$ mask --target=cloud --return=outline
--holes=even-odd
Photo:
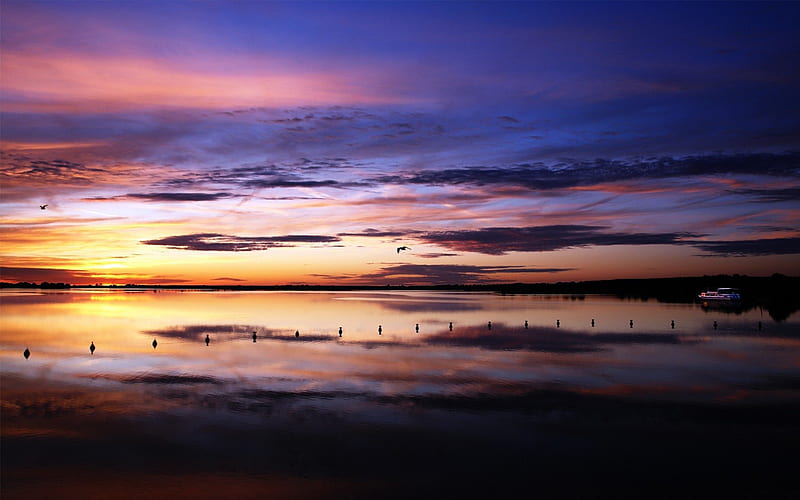
[[[511,273],[555,273],[573,270],[572,268],[541,268],[517,266],[490,266],[447,264],[443,265],[433,264],[398,264],[384,267],[373,273],[362,274],[361,278],[373,280],[403,280],[416,283],[463,283],[487,280],[492,275]]]
[[[8,146],[4,145],[13,151],[0,152],[0,182],[4,190],[4,201],[50,198],[57,198],[74,191],[91,193],[106,188],[111,188],[118,192],[123,190],[138,189],[149,184],[157,184],[163,180],[176,177],[177,170],[166,166],[156,166],[143,162],[130,162],[104,157],[102,153],[87,151],[93,147],[84,148],[79,143],[73,151],[67,146],[63,148],[57,145],[40,149],[35,145],[27,145],[21,150],[14,150],[15,145]],[[96,195],[82,199],[99,201],[115,199]],[[73,160],[64,160],[66,156]],[[52,208],[56,205],[50,202]]]
[[[98,201],[105,201],[134,199],[159,202],[206,201],[214,201],[220,199],[241,196],[234,194],[225,192],[211,193],[189,192],[162,192],[160,193],[130,193],[123,195],[108,197],[96,197],[88,198],[85,200]]]
[[[272,179],[264,179],[252,180],[242,183],[242,186],[254,188],[288,188],[309,187],[311,188],[326,187],[340,188],[364,185],[363,183],[344,183],[334,180],[304,180],[284,178],[274,178]]]
[[[621,245],[656,245],[681,243],[687,238],[699,236],[691,233],[617,233],[605,232],[609,228],[602,226],[576,225],[550,225],[546,226],[512,227],[493,227],[474,230],[442,231],[427,232],[416,236],[419,240],[454,250],[473,252],[495,255],[502,255],[508,252],[530,252],[551,251],[575,247]]]
[[[326,171],[350,168],[343,165],[346,161],[342,159],[332,160],[322,160],[315,162],[304,159],[300,164],[247,166],[231,168],[217,168],[209,170],[186,172],[179,176],[166,180],[162,184],[166,186],[177,187],[186,187],[206,185],[228,186],[253,189],[284,188],[320,188],[325,187],[343,189],[368,186],[372,184],[359,181],[350,181],[330,179],[317,179],[305,176],[305,172],[315,173],[320,170]]]
[[[527,227],[494,227],[471,230],[449,231],[438,231],[415,234],[413,237],[425,243],[438,245],[454,250],[495,255],[501,255],[511,252],[533,252],[552,251],[578,247],[622,245],[683,245],[692,246],[716,256],[775,255],[795,254],[800,253],[800,238],[796,237],[730,241],[696,240],[699,234],[684,232],[650,233],[633,233],[607,232],[608,228],[604,226],[574,225],[550,225]],[[518,272],[539,272],[537,271],[514,271]]]
[[[62,185],[92,187],[99,183],[103,183],[113,179],[127,178],[129,172],[125,172],[98,167],[89,166],[83,163],[59,159],[45,159],[19,153],[0,152],[0,178],[5,186],[27,186]]]
[[[339,170],[349,170],[354,168],[355,166],[351,161],[346,158],[322,158],[316,159],[302,158],[300,164],[296,166],[306,171],[315,171],[322,170],[326,171]]]
[[[710,256],[754,256],[777,255],[800,254],[800,237],[792,237],[790,238],[770,238],[751,240],[727,241],[713,241],[693,242],[692,246],[710,253]]]
[[[364,237],[387,238],[398,238],[407,237],[416,232],[400,231],[381,231],[372,228],[368,228],[360,232],[338,233],[338,236],[343,237]]]
[[[0,275],[5,282],[40,282],[44,281],[62,283],[71,283],[77,281],[84,281],[91,277],[91,273],[83,270],[78,270],[47,268],[19,267],[8,267],[4,266],[0,268]]]
[[[75,52],[60,46],[52,46],[45,50],[6,50],[3,55],[4,89],[14,110],[41,108],[53,111],[73,110],[82,111],[89,107],[101,107],[111,111],[163,106],[175,108],[224,109],[231,106],[266,105],[276,106],[305,104],[398,103],[409,101],[379,87],[366,88],[360,81],[375,70],[367,66],[352,66],[347,74],[325,70],[312,71],[307,68],[299,69],[290,61],[277,62],[274,52],[254,64],[253,56],[212,53],[212,49],[205,50],[204,57],[210,67],[227,68],[237,64],[240,69],[234,72],[210,71],[192,67],[186,59],[171,61],[145,54],[130,54],[129,47],[112,54],[94,54]],[[101,83],[95,75],[105,75]]]
[[[738,194],[751,197],[753,202],[775,203],[784,202],[797,202],[800,198],[800,187],[783,187],[785,188],[762,189],[743,189],[731,190],[730,192],[734,194]]]
[[[396,175],[386,175],[375,177],[372,181],[393,184],[447,185],[511,185],[522,186],[532,190],[549,190],[634,180],[740,174],[765,175],[784,177],[800,177],[800,151],[780,154],[760,153],[749,154],[693,156],[682,158],[665,157],[648,159],[620,160],[598,159],[588,161],[569,159],[549,164],[542,162],[519,164],[511,166],[468,167],[437,170],[424,170]]]
[[[181,250],[212,251],[258,251],[278,247],[291,247],[298,243],[328,243],[341,241],[339,237],[316,235],[291,235],[256,237],[246,237],[227,235],[216,233],[197,233],[193,234],[171,236],[159,239],[141,241],[148,245],[159,245]]]
[[[146,373],[146,374],[127,376],[122,376],[116,377],[120,382],[131,383],[166,385],[179,385],[202,384],[207,384],[218,385],[223,384],[223,381],[215,377],[198,375],[183,375]],[[111,375],[107,378],[114,378]]]

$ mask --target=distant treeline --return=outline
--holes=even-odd
[[[699,292],[724,287],[739,288],[744,298],[764,298],[772,296],[800,297],[800,277],[793,277],[777,274],[767,277],[756,277],[735,274],[731,275],[707,275],[699,277],[689,277],[605,280],[546,283],[443,284],[439,285],[388,285],[380,286],[358,285],[317,285],[297,284],[264,286],[260,285],[169,285],[155,284],[95,285],[74,285],[63,283],[0,282],[0,288],[35,288],[50,289],[69,288],[156,289],[172,290],[289,291],[341,291],[398,289],[403,290],[426,290],[495,292],[505,294],[550,294],[573,295],[599,294],[614,295],[621,298],[656,299],[668,302],[693,302]]]
[[[724,287],[738,288],[742,294],[742,306],[746,308],[764,307],[784,318],[800,309],[800,277],[793,277],[777,274],[767,277],[756,277],[735,274],[731,275],[708,275],[697,277],[630,279],[545,283],[406,285],[365,286],[351,285],[334,286],[330,285],[284,285],[268,286],[246,285],[159,285],[137,284],[115,285],[72,285],[65,283],[0,283],[0,288],[40,288],[49,289],[72,288],[149,289],[160,290],[279,291],[337,291],[426,290],[488,292],[507,294],[550,294],[569,295],[579,299],[582,295],[595,294],[613,295],[622,298],[645,300],[654,299],[662,302],[695,303],[699,292]]]
[[[70,288],[73,286],[68,283],[52,283],[44,281],[40,283],[22,282],[12,283],[4,282],[0,282],[0,288],[24,288],[47,289],[61,289]]]

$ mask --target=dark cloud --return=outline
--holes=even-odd
[[[311,160],[304,158],[299,163],[283,165],[277,165],[273,164],[230,168],[217,168],[205,171],[187,172],[166,181],[161,184],[171,187],[188,187],[210,185],[257,189],[266,188],[300,188],[304,187],[317,188],[325,187],[332,188],[346,189],[372,185],[361,181],[342,181],[328,178],[320,179],[310,177],[304,174],[312,175],[319,171],[327,172],[338,170],[345,170],[353,167],[346,159],[339,158],[315,160]]]
[[[800,177],[800,153],[793,152],[781,154],[764,153],[754,154],[694,156],[682,158],[667,157],[629,160],[596,159],[591,161],[567,160],[551,164],[541,162],[515,165],[507,167],[469,167],[438,170],[423,170],[406,174],[375,177],[376,182],[395,184],[446,185],[517,185],[536,190],[560,189],[578,186],[588,186],[604,183],[644,179],[661,179],[697,176],[741,174]]]
[[[92,186],[100,182],[116,178],[121,179],[130,173],[128,170],[120,168],[106,168],[95,166],[90,166],[82,163],[60,159],[47,159],[32,157],[24,154],[0,152],[0,179],[6,187],[19,185],[28,186],[57,185],[77,186],[81,187]]]
[[[699,236],[691,233],[617,233],[605,232],[608,228],[601,226],[575,225],[552,225],[548,226],[514,227],[497,227],[472,230],[427,232],[416,237],[422,241],[455,250],[500,255],[513,251],[524,252],[550,251],[574,247],[620,245],[644,245],[681,243],[687,238]]]
[[[91,273],[83,270],[77,270],[46,268],[20,267],[10,267],[4,266],[0,268],[0,280],[7,282],[41,282],[43,281],[61,283],[72,283],[76,281],[85,281],[91,277]]]
[[[189,192],[161,192],[157,193],[130,193],[123,195],[108,197],[99,197],[87,198],[87,200],[102,201],[133,199],[151,201],[165,202],[177,201],[175,202],[190,201],[210,201],[239,196],[234,194],[225,192],[211,193]]]
[[[154,374],[146,373],[146,374],[127,376],[118,378],[119,381],[126,383],[156,384],[161,385],[176,385],[199,384],[208,384],[219,385],[224,382],[217,378],[209,376],[193,375]]]
[[[126,195],[126,197],[140,199],[144,199],[152,201],[210,201],[237,196],[227,192],[209,193],[195,193],[179,192],[177,193],[131,193]]]
[[[345,158],[322,158],[316,159],[302,158],[300,164],[295,166],[307,171],[314,171],[323,170],[327,171],[338,170],[346,170],[354,168],[354,166],[351,161]]]
[[[800,199],[800,187],[792,187],[788,188],[762,189],[745,189],[731,190],[730,192],[734,194],[738,194],[751,197],[753,202],[777,203],[778,202],[798,202]]]
[[[322,200],[327,198],[319,196],[279,196],[277,197],[258,197],[258,199],[272,201],[283,201],[304,200]]]
[[[332,187],[336,188],[351,187],[361,185],[357,183],[344,183],[334,180],[301,180],[285,178],[275,178],[271,179],[254,179],[242,183],[243,186],[253,188],[286,188],[309,187],[315,188],[322,187]]]
[[[768,238],[752,240],[730,241],[699,241],[693,238],[700,236],[693,233],[629,233],[607,232],[608,227],[583,225],[552,225],[533,227],[501,227],[472,230],[428,232],[414,235],[417,240],[455,250],[497,255],[502,255],[508,252],[532,252],[551,251],[577,247],[623,245],[686,245],[695,247],[714,255],[737,256],[780,255],[800,253],[800,238]],[[535,270],[518,272],[540,272]]]
[[[435,258],[450,257],[457,256],[460,254],[454,253],[448,253],[442,252],[434,253],[436,252],[433,252],[429,253],[417,254],[418,257],[425,258],[433,259]]]
[[[714,241],[694,242],[692,245],[715,256],[754,256],[777,255],[800,254],[800,237],[792,238],[769,238],[752,240],[730,241]]]
[[[569,268],[542,268],[515,266],[486,266],[449,264],[451,265],[424,264],[399,264],[383,267],[377,272],[361,275],[363,279],[378,280],[403,280],[416,283],[422,282],[429,283],[462,283],[488,280],[491,275],[509,273],[556,273],[573,270]]]
[[[298,117],[291,117],[293,118],[288,118],[269,120],[270,123],[281,124],[294,124],[299,123],[304,121],[304,118]]]
[[[324,243],[339,242],[340,238],[333,236],[311,235],[291,235],[256,237],[245,237],[215,233],[198,233],[192,234],[171,236],[159,239],[141,241],[145,244],[166,246],[173,249],[205,251],[253,251],[266,250],[277,247],[290,247],[300,243]]]
[[[411,232],[391,231],[381,231],[372,228],[368,228],[360,232],[344,233],[338,233],[337,236],[344,237],[352,236],[357,237],[366,237],[389,238],[395,238],[406,237],[412,234],[415,234],[415,232]]]

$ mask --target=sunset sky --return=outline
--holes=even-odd
[[[394,284],[539,282],[735,273],[800,275],[800,3],[406,2],[124,1],[0,2],[0,91],[2,162],[0,173],[0,281],[195,284]]]

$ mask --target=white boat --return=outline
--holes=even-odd
[[[703,301],[708,302],[738,302],[741,300],[741,296],[738,290],[734,288],[719,288],[715,291],[706,291],[699,294],[698,298]]]

